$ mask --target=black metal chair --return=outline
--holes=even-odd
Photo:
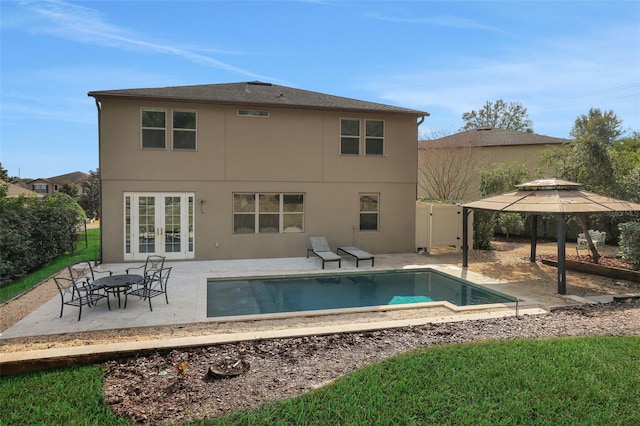
[[[107,302],[109,310],[111,309],[108,297],[106,293],[91,290],[91,288],[79,286],[73,279],[59,276],[55,276],[54,280],[61,296],[61,308],[60,317],[62,317],[64,305],[67,305],[79,307],[78,321],[80,321],[82,312],[82,306],[85,305],[91,306],[97,303],[97,301],[103,298],[107,298]]]
[[[135,285],[137,287],[131,289],[128,293],[128,295],[132,295],[140,297],[142,299],[148,299],[149,303],[150,311],[153,311],[152,306],[151,299],[157,296],[164,294],[166,303],[168,304],[167,287],[168,281],[172,267],[162,268],[145,277],[142,283]],[[125,309],[126,307],[126,298],[125,300]]]
[[[108,274],[109,277],[114,273],[108,270],[102,271],[95,271],[92,266],[90,261],[86,260],[83,260],[67,266],[70,278],[76,286],[77,290],[84,293],[97,293],[107,296],[106,290],[95,284],[96,278],[100,278],[96,275],[101,275]]]
[[[108,270],[102,271],[95,271],[92,266],[90,261],[84,260],[75,263],[67,267],[71,279],[78,285],[93,287],[98,274],[108,274],[108,276],[112,276],[113,272]]]
[[[143,265],[126,269],[126,274],[131,274],[142,275],[145,280],[154,276],[154,273],[160,270],[164,267],[165,257],[157,255],[149,255],[146,260],[145,264]]]

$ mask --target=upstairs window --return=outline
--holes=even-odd
[[[174,110],[173,113],[173,150],[196,150],[196,111]]]
[[[341,128],[340,151],[341,155],[357,155],[376,156],[380,156],[384,155],[384,121],[378,120],[341,119]],[[364,138],[360,137],[364,134]]]
[[[359,155],[360,139],[360,119],[341,119],[341,155]]]
[[[365,155],[384,155],[384,122],[380,120],[366,120]]]
[[[360,194],[360,231],[379,231],[379,194]]]
[[[142,137],[142,148],[146,148],[165,149],[166,145],[166,110],[160,109],[153,109],[143,108],[141,115]]]
[[[267,118],[270,116],[269,111],[261,110],[256,110],[241,109],[237,110],[237,116],[258,117],[262,117]]]

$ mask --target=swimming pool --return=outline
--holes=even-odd
[[[437,301],[447,301],[455,305],[460,306],[516,302],[515,298],[481,287],[469,282],[432,269],[415,269],[343,274],[287,277],[275,277],[239,279],[209,279],[207,285],[207,317],[221,317],[354,308]]]

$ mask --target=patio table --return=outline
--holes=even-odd
[[[104,288],[108,298],[110,293],[111,294],[117,295],[118,301],[118,306],[120,309],[121,299],[120,293],[124,291],[125,299],[124,309],[126,308],[128,291],[132,285],[140,283],[144,280],[143,276],[132,274],[117,274],[96,279],[94,282],[96,287]]]

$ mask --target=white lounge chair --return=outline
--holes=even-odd
[[[338,247],[337,252],[339,255],[341,251],[355,258],[356,260],[356,267],[360,266],[359,265],[359,261],[364,260],[371,260],[371,266],[374,267],[374,256],[371,254],[358,248],[349,246],[350,247]]]
[[[322,259],[322,270],[325,266],[325,262],[332,262],[337,261],[339,269],[341,266],[341,257],[335,253],[331,251],[326,237],[310,237],[310,240],[312,248],[307,250],[307,258],[309,258],[309,253],[312,253]]]

